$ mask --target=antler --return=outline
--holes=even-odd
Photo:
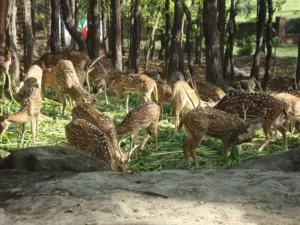
[[[90,72],[94,70],[94,67],[93,67],[97,61],[98,61],[103,57],[105,56],[104,55],[100,56],[96,59],[95,59],[91,65],[87,68],[86,74],[86,78],[89,94],[91,90],[90,91],[89,77],[90,76],[88,76]]]

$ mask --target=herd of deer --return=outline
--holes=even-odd
[[[245,142],[250,142],[254,137],[256,130],[262,127],[266,137],[258,151],[262,151],[270,141],[272,137],[272,127],[281,133],[285,148],[287,149],[286,131],[294,132],[295,127],[299,127],[300,115],[300,91],[296,90],[273,94],[259,93],[253,93],[253,82],[250,78],[247,85],[252,87],[245,93],[225,94],[222,89],[202,79],[195,81],[193,87],[185,81],[181,74],[177,72],[173,74],[169,82],[143,74],[129,74],[125,75],[114,69],[106,59],[102,58],[91,60],[82,52],[66,50],[54,55],[45,53],[29,70],[24,80],[15,92],[24,99],[19,111],[13,114],[4,113],[0,118],[0,134],[7,129],[10,122],[23,123],[21,143],[24,139],[25,123],[30,121],[33,139],[33,143],[38,130],[38,120],[42,103],[42,92],[46,91],[49,86],[62,105],[62,114],[64,114],[66,103],[66,97],[68,97],[72,108],[72,120],[65,128],[66,136],[70,145],[78,149],[93,155],[111,166],[114,171],[125,171],[132,155],[139,146],[137,140],[141,129],[146,129],[147,133],[140,146],[144,147],[151,134],[150,125],[154,126],[155,148],[157,152],[158,123],[161,116],[163,118],[163,104],[169,104],[173,106],[175,111],[175,126],[179,131],[183,125],[188,135],[183,144],[183,150],[186,163],[190,167],[190,155],[196,167],[200,166],[194,152],[205,135],[219,139],[223,142],[226,159],[230,154],[230,148],[232,144],[238,145]],[[114,106],[115,111],[122,94],[127,93],[126,108],[128,113],[128,93],[137,93],[145,102],[130,111],[120,124],[116,126],[112,120],[91,105],[102,91],[111,91],[115,93]],[[126,134],[130,135],[131,139],[130,151],[122,150],[116,136]],[[7,72],[10,62],[9,56],[1,65],[2,73]],[[179,116],[183,110],[187,111],[180,120]],[[152,101],[152,95],[155,100],[158,104]]]

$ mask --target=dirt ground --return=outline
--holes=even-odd
[[[201,171],[197,170],[181,171],[177,170],[131,174],[127,173],[101,172],[78,173],[30,172],[17,172],[2,170],[0,181],[0,224],[11,225],[51,225],[102,225],[111,224],[128,225],[181,224],[226,225],[298,225],[300,220],[299,208],[300,204],[300,174],[295,172],[289,173],[278,171],[238,170],[228,170],[223,169]],[[168,196],[168,198],[154,195],[150,191]]]

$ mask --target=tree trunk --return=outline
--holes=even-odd
[[[46,23],[44,28],[44,32],[47,39],[47,48],[50,48],[50,43],[51,27],[51,23],[49,10],[50,8],[50,0],[44,0],[44,10],[45,8],[44,13],[45,23]]]
[[[164,54],[163,53],[165,49],[165,40],[166,42],[165,37],[165,35],[163,31],[161,30],[159,30],[159,38],[161,45],[161,49],[160,47],[158,59],[161,60],[165,59],[164,58]]]
[[[136,72],[138,72],[138,61],[140,45],[140,38],[141,18],[141,0],[135,0],[133,12],[132,17],[132,29],[130,47],[129,60],[129,69],[131,69],[135,71]]]
[[[235,19],[236,15],[236,5],[238,4],[239,0],[235,3],[235,1],[233,0],[231,0],[230,15],[230,17],[228,23],[228,32],[229,36],[228,37],[228,41],[225,53],[223,67],[223,72],[224,78],[225,78],[227,74],[228,64],[229,60],[230,62],[230,67],[231,77],[230,75],[231,81],[233,81],[234,75],[234,64],[233,51],[235,36],[236,30],[237,32],[237,27]]]
[[[99,56],[100,46],[100,0],[91,0],[89,1],[88,20],[88,30],[87,43],[89,55],[92,58],[96,58]]]
[[[35,31],[35,22],[36,6],[36,0],[30,0],[31,4],[31,11],[30,9],[31,16],[32,26],[31,24],[32,29],[32,33],[35,40],[35,34],[36,36]]]
[[[6,26],[6,32],[5,30],[6,47],[12,51],[13,60],[10,68],[12,81],[12,85],[13,91],[18,83],[19,83],[20,79],[20,69],[19,58],[17,49],[16,19],[17,9],[16,4],[16,0],[11,0],[7,1],[7,5]]]
[[[260,59],[262,50],[264,31],[264,27],[266,19],[266,4],[265,0],[257,0],[257,9],[258,7],[257,14],[257,29],[256,44],[256,48],[253,60],[251,72],[250,76],[253,77],[255,77],[259,82],[259,73]]]
[[[24,45],[24,69],[25,73],[27,73],[32,64],[33,60],[33,56],[34,38],[32,31],[31,9],[31,4],[30,0],[24,0],[24,4],[25,26]]]
[[[186,78],[188,78],[186,72],[184,63],[181,43],[182,35],[183,14],[183,0],[176,0],[174,6],[174,23],[172,31],[172,38],[170,52],[169,56],[167,80],[169,80],[174,72],[178,71],[183,73],[184,74]]]
[[[59,0],[51,0],[51,28],[50,43],[51,53],[53,53],[53,54],[59,51],[60,47],[59,46]]]
[[[61,27],[60,31],[61,31],[60,35],[60,39],[61,47],[65,47],[66,43],[65,42],[64,27],[64,22],[62,18],[62,10],[60,13],[60,29]]]
[[[4,55],[5,49],[5,27],[6,11],[6,4],[7,4],[6,0],[1,0],[0,3],[0,52],[1,56]]]
[[[80,32],[77,31],[77,27],[75,27],[74,16],[75,15],[72,15],[70,8],[69,1],[64,0],[60,0],[61,5],[63,14],[63,18],[66,29],[67,29],[71,36],[76,42],[78,46],[80,51],[85,52],[87,53],[88,51],[86,42],[83,36]]]
[[[191,39],[192,25],[193,27],[191,12],[188,7],[183,0],[183,9],[185,13],[187,21],[186,36],[186,38],[185,49],[187,53],[188,65],[189,70],[192,75],[194,74],[193,64],[192,59],[192,44],[190,39]]]
[[[195,56],[195,64],[197,64],[201,66],[202,49],[203,35],[202,17],[203,12],[202,11],[202,7],[200,4],[198,7],[198,14],[196,23],[198,28],[196,38]]]
[[[169,60],[170,49],[171,45],[171,37],[172,33],[171,24],[170,7],[170,0],[165,0],[165,65],[167,65]]]
[[[108,25],[107,26],[108,22],[107,10],[105,6],[105,0],[101,0],[101,10],[102,26],[103,40],[104,50],[106,57],[110,58],[111,56],[111,52],[109,46],[109,38],[107,29]]]
[[[298,55],[297,62],[296,77],[296,83],[297,87],[296,88],[300,89],[300,37],[299,35],[298,44]]]
[[[205,40],[206,52],[206,80],[210,82],[219,86],[223,86],[223,80],[221,64],[220,43],[220,36],[218,28],[218,13],[217,4],[218,0],[204,0],[203,9],[203,25]]]
[[[218,23],[218,27],[220,34],[220,45],[221,63],[221,68],[223,68],[224,60],[224,55],[225,37],[225,33],[226,15],[226,9],[225,0],[218,0],[219,10]],[[223,79],[224,77],[227,74],[223,74]]]
[[[76,7],[76,1],[74,0],[70,0],[70,6],[71,14],[73,15],[73,19],[72,23],[74,23],[75,25],[76,17],[75,19]],[[71,39],[71,44],[72,48],[75,48],[76,47],[76,43],[74,39],[72,37]],[[74,26],[77,28],[77,25]]]
[[[121,29],[121,15],[120,0],[111,0],[111,12],[112,14],[111,19],[112,17],[111,25],[112,37],[111,35],[113,45],[112,46],[112,59],[113,63],[115,66],[115,68],[121,71],[122,71],[122,48]]]
[[[272,24],[273,12],[274,12],[273,8],[273,4],[272,0],[267,0],[268,6],[268,17],[266,33],[266,42],[267,52],[265,64],[265,72],[263,81],[262,86],[263,90],[266,90],[267,88],[268,82],[270,78],[271,74],[271,66],[272,48]]]
[[[158,8],[158,9],[155,19],[156,17],[156,20],[153,28],[152,31],[149,42],[148,43],[147,49],[146,52],[147,52],[146,55],[145,66],[145,70],[149,69],[148,68],[148,64],[149,58],[151,54],[152,51],[150,51],[154,48],[155,40],[155,33],[157,29],[159,20],[161,15],[160,10],[160,8]]]

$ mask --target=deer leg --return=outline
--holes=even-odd
[[[36,128],[37,128],[36,119],[37,118],[33,118],[31,121],[31,130],[32,136],[33,144],[35,144]]]
[[[25,132],[26,127],[26,123],[23,123],[22,125],[21,134],[21,138],[20,143],[23,143],[24,142]]]
[[[192,158],[194,162],[196,168],[199,168],[199,162],[196,155],[195,151],[201,142],[201,141],[204,136],[204,134],[200,134],[200,136],[194,137],[192,139],[192,143],[191,143],[189,151]]]
[[[135,131],[133,131],[131,135],[131,144],[130,151],[133,155],[133,150],[134,152],[133,158],[137,158],[137,150],[134,150],[139,146],[135,144],[137,143],[136,142],[139,134],[139,130]]]
[[[263,129],[266,136],[265,140],[258,150],[259,152],[263,151],[263,149],[267,146],[270,141],[272,137],[271,128],[271,123],[269,122],[265,122],[263,125]]]
[[[153,123],[154,132],[155,140],[155,151],[158,151],[158,119],[157,121]]]
[[[179,117],[180,113],[183,108],[183,106],[181,102],[176,104],[175,115],[175,127],[178,128],[179,124]]]
[[[106,103],[106,104],[110,104],[109,103],[107,96],[107,89],[106,91],[107,87],[106,86],[106,82],[104,82],[104,92]]]
[[[120,95],[120,93],[118,92],[116,92],[116,96],[114,100],[114,112],[115,112],[117,104],[119,103]]]
[[[149,127],[146,128],[147,133],[146,136],[142,142],[141,147],[141,149],[144,149],[144,147],[151,135],[151,132]],[[156,150],[157,152],[157,149]]]
[[[161,115],[161,119],[163,119],[163,103],[160,103]]]
[[[286,135],[286,131],[284,127],[282,125],[278,125],[277,127],[276,125],[276,129],[282,134],[283,144],[286,150],[288,150],[287,141]]]
[[[37,114],[35,118],[36,122],[36,134],[40,133],[39,132],[39,130],[38,123],[40,114]]]
[[[224,151],[226,161],[226,165],[229,166],[230,166],[229,159],[228,161],[231,152],[230,148],[230,144],[226,141],[223,141]]]
[[[192,139],[191,137],[187,137],[185,141],[184,140],[183,149],[184,156],[186,163],[186,164],[189,168],[191,166],[189,156],[189,150],[191,145]]]
[[[129,111],[129,106],[128,108],[129,100],[129,95],[127,92],[126,97],[126,113],[130,112]]]

